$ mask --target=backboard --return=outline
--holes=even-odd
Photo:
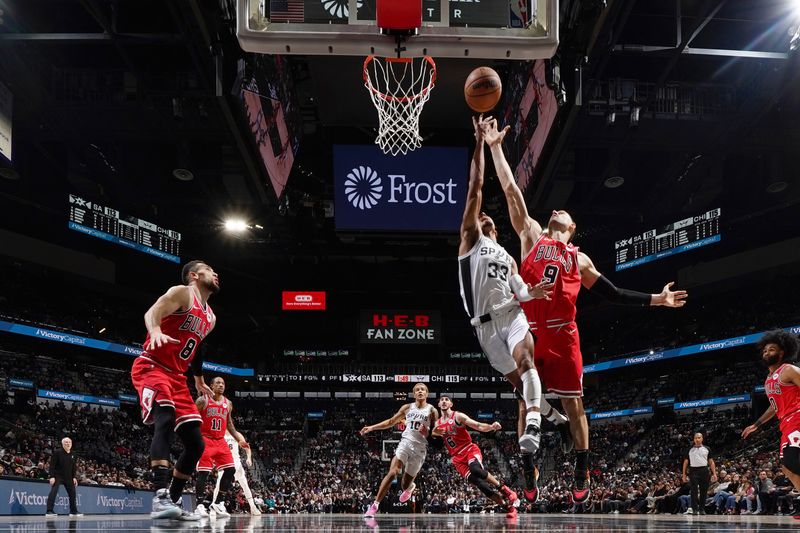
[[[553,57],[558,43],[558,15],[557,0],[415,0],[422,2],[423,22],[418,34],[407,38],[404,44],[403,57],[431,56],[435,57],[508,59],[525,60]],[[376,15],[375,0],[237,0],[237,32],[240,45],[245,51],[270,54],[338,55],[391,57],[397,55],[395,37],[381,35],[375,21]]]

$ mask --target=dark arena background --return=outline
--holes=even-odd
[[[800,325],[800,0],[0,0],[0,531],[464,531],[785,531],[800,527],[799,427],[790,417],[800,406],[791,366],[772,382],[758,344],[764,332],[780,329],[796,340]],[[500,310],[474,309],[469,261],[459,260],[483,231],[468,195],[476,136],[490,143],[492,124],[480,122],[461,95],[468,73],[482,65],[497,71],[503,94],[490,114],[507,133],[493,148],[486,146],[480,209],[493,218],[498,242],[520,267],[532,293],[539,280],[526,275],[520,238],[506,200],[520,190],[521,206],[549,232],[575,231],[571,240],[618,289],[595,280],[583,261],[573,275],[594,287],[579,291],[576,324],[564,321],[582,355],[583,406],[589,429],[588,453],[576,453],[580,400],[560,398],[555,381],[582,374],[533,324],[533,352],[523,350],[513,375],[540,365],[542,397],[571,420],[560,426],[544,415],[540,428],[522,424],[540,445],[523,459],[517,428],[519,406],[534,405],[528,380],[517,398],[509,380],[491,366],[479,340],[510,357]],[[427,402],[438,413],[443,396],[473,421],[465,424],[483,456],[459,474],[422,398],[411,394],[418,382],[427,386]],[[252,454],[226,492],[228,467],[220,458],[200,474],[208,493],[197,494],[196,460],[232,422]],[[507,266],[491,263],[486,282],[512,295]],[[744,440],[741,433],[772,408],[780,410],[783,426],[773,417]],[[216,387],[222,377],[231,414],[201,382]],[[705,492],[692,504],[693,476],[710,475]],[[145,336],[159,337],[158,326],[175,341],[144,349]],[[688,292],[676,309],[660,305],[673,291]],[[538,494],[531,492],[531,456],[538,470]],[[713,470],[692,439],[700,432]],[[202,442],[194,403],[198,397],[204,422]],[[202,262],[181,280],[182,267],[194,259]],[[412,462],[425,459],[411,487]],[[219,473],[222,491],[215,501],[211,491]],[[504,154],[510,174],[493,163]],[[75,509],[65,487],[76,486]],[[564,269],[579,255],[563,255]],[[377,497],[384,475],[389,491]]]

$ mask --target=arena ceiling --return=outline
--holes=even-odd
[[[226,248],[208,235],[217,232],[222,216],[238,211],[265,228],[236,245],[241,269],[247,273],[273,261],[405,257],[452,259],[454,235],[338,235],[324,209],[332,200],[330,149],[331,142],[372,142],[375,114],[365,94],[355,99],[345,85],[326,83],[339,72],[357,69],[359,58],[290,57],[289,63],[302,109],[304,136],[285,196],[277,200],[231,93],[243,55],[235,41],[233,1],[166,0],[114,1],[98,0],[0,1],[0,77],[15,94],[15,169],[22,179],[1,184],[12,213],[23,220],[31,205],[57,219],[67,191],[86,194],[182,229],[196,255],[222,254]],[[578,220],[583,247],[600,248],[647,223],[665,223],[723,204],[747,210],[750,223],[759,224],[759,214],[795,207],[800,195],[797,173],[800,105],[798,54],[790,53],[791,0],[563,1],[561,11],[560,71],[567,97],[533,183],[526,192],[532,211],[540,216],[554,208],[570,209]],[[450,60],[440,62],[440,69],[451,73],[423,115],[422,132],[429,144],[468,145],[472,136],[457,82],[478,63]],[[173,168],[188,167],[196,178],[188,183],[173,178]],[[498,189],[490,182],[489,207],[502,212]],[[613,189],[604,184],[610,176],[624,177],[624,185]],[[788,184],[780,195],[765,192],[777,180]],[[631,125],[632,108],[639,108],[638,124]]]

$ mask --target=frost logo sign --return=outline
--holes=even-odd
[[[336,145],[334,149],[334,166],[336,201],[335,210],[336,228],[342,230],[457,231],[460,225],[466,197],[468,165],[466,148],[425,147],[404,156],[387,156],[374,146],[352,146]]]
[[[351,170],[347,175],[345,182],[345,193],[349,202],[355,207],[362,210],[366,209],[370,209],[377,204],[380,199],[383,188],[381,181],[376,172],[369,167],[360,166]]]

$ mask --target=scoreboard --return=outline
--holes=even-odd
[[[69,194],[69,229],[140,251],[176,263],[180,263],[180,248],[181,234],[175,231],[159,227],[155,224],[129,215],[121,214],[118,210],[101,205],[95,202],[88,201],[78,196]]]
[[[717,208],[700,215],[684,219],[673,223],[659,229],[652,229],[635,236],[620,240],[615,242],[615,270],[619,271],[659,259],[701,247],[721,240],[720,227],[721,208]]]

